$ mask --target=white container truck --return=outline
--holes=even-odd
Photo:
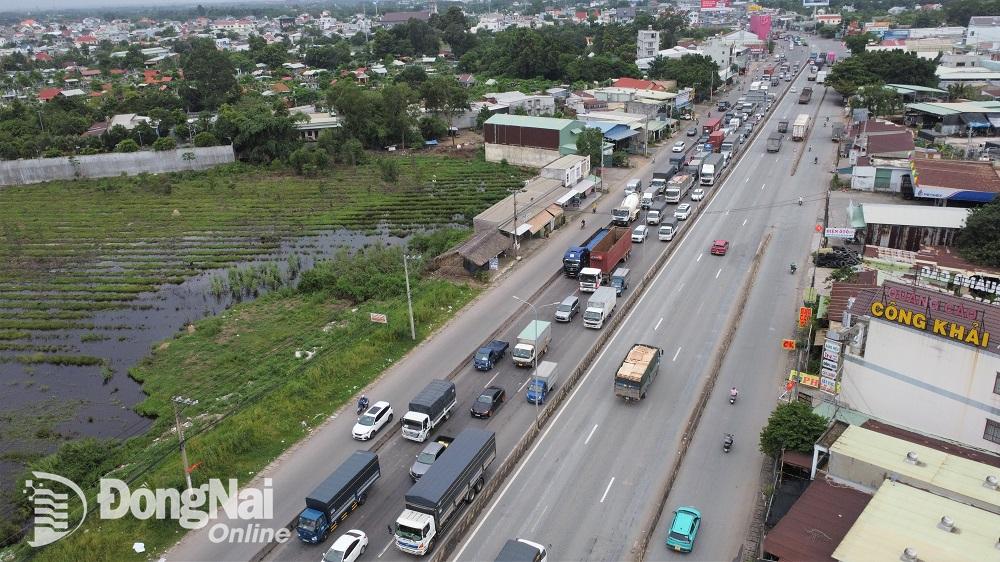
[[[794,121],[792,128],[792,141],[802,141],[806,136],[809,128],[810,118],[808,114],[799,114]]]
[[[545,354],[551,341],[551,322],[546,321],[532,320],[520,333],[512,353],[513,361],[517,367],[530,367]]]
[[[457,403],[455,386],[453,382],[439,379],[434,379],[409,402],[409,410],[402,418],[402,434],[404,438],[419,442],[424,442],[432,431],[447,420]]]
[[[583,316],[585,327],[597,329],[601,329],[606,319],[610,317],[616,305],[617,297],[615,288],[611,287],[601,287],[592,295],[588,301],[587,307]]]

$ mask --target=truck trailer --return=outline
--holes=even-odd
[[[813,91],[811,87],[803,87],[801,92],[799,96],[798,103],[801,104],[807,104],[810,102]]]
[[[572,246],[567,249],[563,258],[563,270],[565,275],[571,277],[577,277],[582,269],[590,266],[590,256],[593,249],[603,238],[609,232],[609,228],[600,228],[579,246]]]
[[[706,186],[711,186],[715,184],[721,174],[723,162],[723,157],[719,154],[711,154],[703,161],[700,177],[700,184]]]
[[[470,504],[485,485],[486,469],[496,458],[495,432],[474,428],[467,428],[461,432],[427,471],[406,493],[404,509],[390,528],[393,534],[396,547],[403,552],[422,556],[430,552],[437,541],[442,538],[449,525],[455,520],[463,502]]]
[[[306,508],[298,516],[296,526],[297,535],[304,542],[312,544],[322,543],[327,537],[350,513],[364,502],[371,487],[380,476],[380,469],[377,455],[371,452],[358,450],[346,460],[311,493],[305,498]]]
[[[555,389],[558,380],[559,372],[558,365],[556,362],[544,361],[539,364],[528,385],[526,393],[526,398],[528,402],[535,404],[540,404],[544,403],[550,393]]]
[[[695,180],[694,176],[687,174],[680,174],[671,179],[664,192],[664,198],[666,203],[671,203],[675,204],[680,203],[694,185]]]
[[[809,114],[799,114],[793,124],[792,133],[792,139],[795,141],[802,141],[807,136],[810,120]]]
[[[455,386],[453,382],[440,379],[434,379],[410,401],[408,410],[402,419],[402,434],[404,438],[419,442],[424,442],[432,431],[446,421],[457,404]]]
[[[640,400],[645,398],[648,388],[652,383],[658,373],[663,349],[651,345],[643,344],[635,344],[629,351],[615,374],[614,383],[615,395],[627,400]]]
[[[532,320],[520,333],[512,353],[514,364],[519,367],[531,367],[545,354],[551,342],[551,322],[536,320]]]
[[[766,151],[770,153],[775,151],[775,153],[780,151],[781,143],[783,139],[783,135],[778,132],[772,132],[768,137],[766,141]]]
[[[611,227],[608,234],[590,252],[590,267],[582,270],[579,276],[580,290],[584,292],[593,292],[605,282],[620,262],[628,259],[632,247],[631,232],[630,228],[617,226]]]
[[[657,200],[647,212],[646,217],[646,223],[649,225],[658,225],[665,214],[667,203],[665,200]]]

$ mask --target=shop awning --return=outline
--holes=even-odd
[[[544,210],[527,221],[527,224],[530,228],[530,233],[533,235],[544,229],[545,226],[553,220],[553,216],[547,211]]]
[[[994,128],[1000,128],[1000,113],[991,113],[985,115],[988,120]]]
[[[636,136],[640,133],[634,130],[622,128],[620,129],[607,132],[604,136],[607,139],[616,142],[635,136]]]
[[[570,190],[556,201],[556,205],[560,207],[564,207],[569,204],[572,199],[579,196],[578,192],[574,190]]]
[[[990,121],[986,119],[985,115],[981,113],[962,113],[960,116],[963,121],[971,128],[989,128],[991,125]]]

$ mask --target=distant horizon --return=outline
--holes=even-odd
[[[81,11],[96,10],[112,10],[116,8],[131,9],[146,7],[155,8],[174,8],[195,7],[200,4],[205,5],[236,4],[248,5],[257,4],[309,4],[309,0],[298,2],[290,0],[130,0],[33,0],[32,2],[1,9],[0,12],[15,13],[35,12],[33,13],[61,10]]]

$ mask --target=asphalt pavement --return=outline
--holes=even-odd
[[[756,451],[756,435],[774,405],[784,359],[778,342],[787,335],[806,266],[795,276],[788,274],[788,262],[804,263],[813,227],[823,201],[833,150],[808,152],[810,142],[794,143],[787,138],[778,154],[766,154],[763,141],[779,119],[815,110],[823,88],[818,89],[810,105],[797,105],[797,96],[785,96],[722,186],[701,203],[708,205],[649,289],[489,508],[454,558],[460,560],[492,560],[506,539],[517,536],[548,545],[550,557],[557,560],[622,560],[639,556],[646,527],[658,511],[662,488],[676,463],[686,421],[709,375],[709,363],[734,313],[756,249],[765,236],[772,235],[740,326],[706,411],[645,556],[655,560],[669,557],[663,543],[672,508],[691,503],[703,510],[706,522],[692,557],[696,560],[730,560],[742,544],[758,483],[760,456]],[[610,378],[628,349],[636,341],[661,346],[665,362],[645,401],[633,405],[615,399]],[[715,238],[729,239],[732,248],[726,257],[711,256],[707,250]],[[724,458],[720,442],[725,431],[737,433],[737,447]],[[821,157],[820,165],[803,159],[794,177],[788,176],[801,151]],[[736,408],[724,398],[733,383],[743,389]],[[804,60],[809,51],[801,48],[790,58]],[[807,85],[804,73],[790,85]],[[797,197],[806,197],[808,204],[798,207]]]

